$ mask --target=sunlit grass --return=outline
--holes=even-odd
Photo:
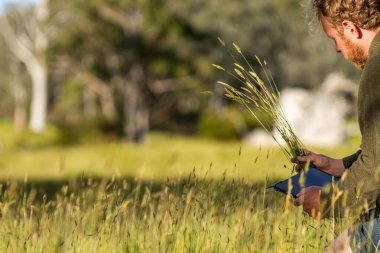
[[[44,192],[49,188],[43,182],[30,184],[14,182],[5,183],[1,187],[0,251],[5,252],[322,252],[334,237],[334,228],[338,232],[338,226],[331,220],[316,221],[304,215],[300,209],[294,207],[279,193],[267,190],[262,186],[250,184],[241,179],[236,179],[229,183],[226,179],[204,181],[191,174],[181,180],[169,180],[157,186],[141,181],[129,181],[121,178],[113,180],[95,180],[84,178],[57,184],[54,193],[49,195]]]
[[[0,176],[3,182],[0,187],[0,252],[321,252],[346,225],[341,225],[332,220],[315,221],[304,214],[301,209],[293,206],[290,200],[282,194],[266,188],[271,182],[289,177],[291,169],[283,166],[289,163],[278,148],[254,148],[241,141],[223,142],[155,133],[151,133],[146,144],[139,146],[120,142],[58,146],[19,147],[12,144],[12,137],[5,141],[10,132],[0,131],[0,140],[6,144],[0,153]],[[354,138],[342,146],[315,150],[337,158],[357,150],[358,140]]]
[[[149,136],[147,144],[139,146],[120,142],[74,145],[75,146],[50,146],[39,148],[4,148],[0,154],[0,178],[14,177],[22,179],[26,176],[30,178],[60,179],[82,174],[94,176],[110,177],[114,175],[133,177],[138,177],[145,180],[166,180],[167,177],[178,178],[187,174],[195,168],[196,172],[200,174],[207,174],[205,178],[221,178],[225,172],[227,177],[234,176],[244,177],[249,182],[262,182],[267,178],[275,180],[289,176],[292,168],[283,168],[290,164],[278,148],[256,148],[239,141],[224,142],[193,138],[183,137],[154,133]],[[358,146],[357,139],[338,148],[334,147],[330,149],[315,149],[328,155],[342,157],[355,151]]]

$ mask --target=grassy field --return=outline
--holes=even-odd
[[[17,135],[12,133],[7,126],[0,126],[0,138],[2,145],[0,156],[0,176],[2,180],[0,188],[0,252],[321,252],[345,225],[329,220],[316,221],[304,215],[299,208],[293,207],[289,198],[266,187],[276,180],[288,177],[291,171],[290,164],[277,149],[262,149],[250,147],[240,142],[219,142],[152,133],[145,145],[139,146],[117,142],[97,142],[70,146],[48,145],[18,145]],[[343,146],[315,150],[337,157],[352,153],[358,146],[358,140],[351,140]]]

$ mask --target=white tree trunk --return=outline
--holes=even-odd
[[[39,133],[43,132],[46,124],[47,104],[47,77],[46,52],[48,44],[48,37],[44,30],[44,23],[47,19],[49,14],[46,1],[42,1],[41,4],[31,9],[16,9],[9,13],[13,18],[21,29],[16,29],[9,20],[8,13],[0,16],[0,33],[2,34],[9,49],[17,59],[25,64],[32,81],[32,98],[29,124],[33,132]]]
[[[40,133],[44,131],[46,122],[47,108],[47,69],[41,64],[37,64],[33,66],[30,72],[32,80],[32,98],[30,112],[30,120],[29,124],[32,131],[36,133]]]

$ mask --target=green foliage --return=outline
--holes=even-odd
[[[16,131],[13,127],[12,123],[8,121],[2,121],[0,124],[0,145],[2,145],[5,150],[16,148],[33,149],[39,149],[57,145],[61,144],[61,138],[62,138],[60,130],[58,128],[51,125],[47,126],[47,130],[40,134],[34,133],[27,129],[20,131]]]
[[[60,142],[61,145],[73,145],[89,143],[94,144],[107,142],[112,140],[116,140],[122,137],[122,124],[116,121],[112,121],[102,118],[91,118],[82,120],[79,122],[57,122],[57,126],[60,132],[61,137]]]
[[[198,134],[203,137],[212,138],[223,140],[229,140],[238,139],[243,134],[245,125],[241,116],[237,110],[230,108],[226,108],[223,112],[217,115],[208,111],[207,111],[202,114],[198,124]]]
[[[190,116],[189,110],[176,109],[183,107],[183,97],[190,97],[195,101],[205,100],[200,91],[213,90],[209,85],[224,77],[211,68],[211,63],[228,63],[229,59],[218,45],[216,38],[220,36],[231,42],[239,43],[243,51],[251,55],[257,54],[271,63],[271,70],[277,83],[280,88],[293,85],[310,86],[317,86],[328,73],[338,68],[353,77],[356,72],[336,56],[333,48],[321,34],[309,34],[308,26],[305,20],[305,11],[298,0],[248,0],[236,1],[218,0],[205,2],[200,0],[182,1],[117,0],[113,1],[76,1],[50,0],[49,5],[50,18],[47,24],[52,35],[49,41],[48,63],[49,71],[49,106],[51,119],[74,117],[78,119],[86,113],[83,105],[84,93],[91,87],[85,82],[79,82],[76,78],[82,73],[87,73],[94,77],[110,90],[116,110],[116,121],[126,125],[126,103],[132,99],[125,97],[125,86],[136,86],[144,104],[151,114],[150,125],[155,129],[191,133],[188,129],[195,129],[198,124],[197,120],[204,114],[205,106],[193,106]],[[12,81],[8,65],[9,59],[4,43],[0,43],[1,60],[0,91],[6,96],[1,101],[0,114],[9,117],[13,114]],[[133,73],[136,68],[141,70],[142,74],[138,79]],[[97,116],[102,117],[104,112],[98,109]],[[24,80],[24,87],[28,87],[29,80]],[[99,98],[102,91],[96,94]]]
[[[82,93],[85,88],[83,83],[81,83],[74,79],[69,79],[63,84],[62,91],[60,99],[56,103],[54,110],[53,117],[61,119],[66,117],[70,119],[71,118],[78,118],[82,116],[81,113],[82,112],[81,107],[82,107],[81,100]]]
[[[114,140],[120,139],[122,135],[122,131],[121,130],[122,126],[120,122],[110,121],[103,118],[95,118],[91,119],[87,119],[75,124],[71,123],[58,122],[54,125],[50,124],[43,133],[38,134],[26,129],[19,131],[14,130],[13,125],[9,122],[1,122],[0,127],[0,150],[5,149],[24,149],[26,150],[41,149],[60,146],[84,144],[89,143],[94,144],[99,143],[103,143]]]
[[[225,140],[229,140],[238,139],[242,137],[250,131],[261,127],[260,123],[251,113],[241,106],[229,105],[223,109],[221,113],[217,114],[207,110],[202,114],[198,122],[197,128],[197,132],[200,136],[214,139]],[[258,110],[254,110],[259,120],[267,122],[269,128],[272,129],[273,127],[273,120],[265,114]]]
[[[17,135],[11,122],[5,120],[1,120],[0,123],[0,144],[4,149],[5,147],[7,148],[14,145],[15,141],[16,141]]]
[[[261,58],[266,59],[271,62],[271,70],[280,88],[292,85],[299,85],[312,87],[320,84],[328,73],[337,68],[342,69],[350,76],[358,76],[358,72],[334,52],[334,48],[320,30],[314,27],[311,33],[306,18],[307,9],[301,5],[306,1],[292,0],[279,1],[275,0],[263,0],[253,1],[249,0],[235,1],[216,0],[205,3],[197,0],[183,2],[177,2],[172,4],[174,10],[182,16],[193,23],[195,28],[215,35],[213,46],[210,55],[214,56],[213,62],[229,62],[228,56],[224,56],[217,47],[216,37],[221,37],[228,42],[235,42],[246,52],[251,55],[256,54]]]
[[[196,90],[207,90],[206,84],[221,78],[219,72],[213,72],[210,66],[212,62],[228,62],[228,58],[217,45],[216,37],[221,36],[228,40],[237,42],[245,52],[253,52],[272,62],[271,70],[279,86],[284,87],[294,84],[300,84],[306,86],[315,86],[323,80],[324,75],[337,65],[337,57],[333,56],[333,48],[329,51],[329,46],[320,36],[308,34],[308,26],[304,19],[305,13],[299,1],[293,0],[278,1],[270,0],[251,1],[247,0],[237,2],[220,0],[205,3],[197,0],[187,1],[175,1],[153,2],[145,0],[136,3],[129,1],[115,1],[111,2],[95,1],[85,4],[75,0],[69,7],[75,14],[53,42],[54,53],[68,54],[80,63],[81,70],[87,70],[111,86],[117,91],[120,86],[114,84],[115,77],[130,80],[129,71],[136,64],[143,66],[145,78],[150,85],[138,84],[152,114],[151,125],[156,129],[172,131],[181,131],[188,128],[189,124],[202,129],[200,132],[206,136],[216,136],[227,135],[227,139],[242,136],[241,130],[234,130],[235,126],[221,116],[209,117],[201,106],[191,113],[199,116],[193,117],[194,123],[181,119],[189,117],[185,111],[170,109],[181,107],[183,96],[192,96]],[[221,124],[229,125],[219,134],[214,127]],[[118,108],[122,108],[125,98],[117,98],[116,103]],[[175,119],[169,124],[162,120],[163,110],[168,119]],[[166,85],[162,85],[156,80],[172,80]],[[214,129],[204,130],[206,124]],[[54,0],[52,6],[61,2]],[[204,118],[210,118],[208,124]],[[64,42],[69,38],[71,43]],[[197,118],[204,122],[196,122]]]
[[[40,134],[34,133],[29,130],[25,130],[24,132],[18,134],[17,139],[17,140],[14,145],[17,147],[22,148],[30,149],[31,148],[44,148],[51,146],[58,145],[61,143],[61,139],[62,137],[60,131],[55,127],[51,125],[49,125],[44,132]]]
[[[244,109],[246,108],[241,108],[240,111],[247,127],[247,129],[252,130],[256,129],[261,127],[260,122],[254,117],[252,117],[252,113],[247,110]],[[267,122],[269,129],[273,129],[273,123],[274,125],[273,119],[271,119],[268,115],[263,113],[258,110],[254,110],[254,112],[257,116],[260,121]]]

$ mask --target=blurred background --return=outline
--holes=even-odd
[[[224,171],[230,169],[253,180],[263,179],[269,174],[280,177],[289,170],[279,170],[286,162],[259,128],[258,122],[243,108],[225,99],[223,89],[217,85],[217,80],[228,80],[228,76],[212,67],[213,63],[224,66],[232,65],[232,59],[218,41],[219,36],[228,44],[236,42],[251,61],[256,55],[267,61],[275,80],[283,95],[283,104],[297,133],[306,144],[342,156],[356,149],[358,144],[355,110],[357,83],[360,73],[333,50],[334,46],[317,26],[310,26],[307,17],[307,2],[296,0],[244,0],[238,1],[216,0],[203,1],[195,0],[180,1],[170,0],[69,0],[0,1],[0,177],[65,178],[83,173],[99,176],[139,176],[152,180],[163,180],[169,176],[180,176],[196,167],[208,175],[221,176]],[[259,164],[261,174],[251,168],[261,153],[268,160]],[[207,172],[210,167],[215,167],[214,172]]]

